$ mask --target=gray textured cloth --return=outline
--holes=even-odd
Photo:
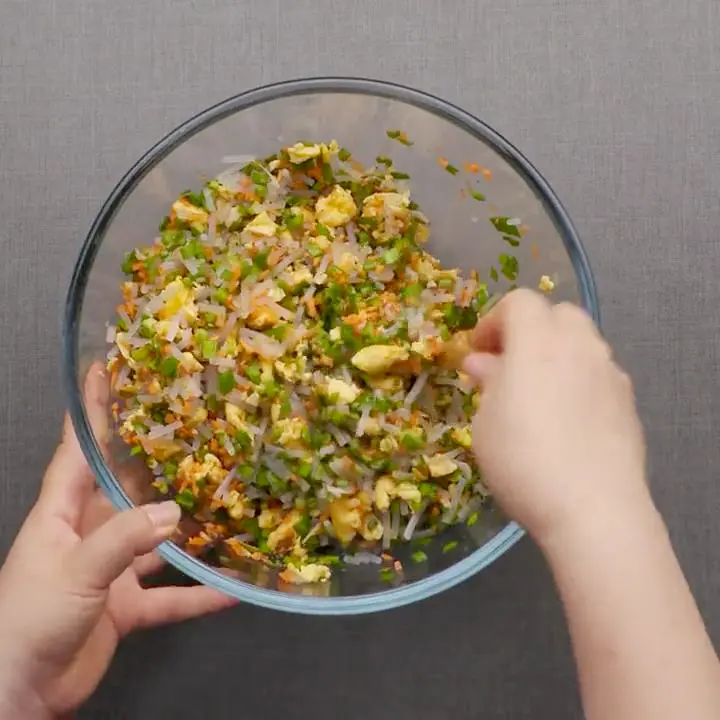
[[[5,551],[36,494],[39,480],[56,442],[63,403],[59,379],[59,318],[70,269],[92,216],[125,169],[156,139],[193,113],[226,96],[261,83],[303,75],[358,74],[394,80],[442,95],[488,121],[523,149],[551,181],[577,223],[596,271],[606,332],[634,377],[647,432],[656,496],[670,526],[682,562],[714,638],[720,637],[720,587],[717,471],[720,467],[720,394],[716,389],[720,349],[720,210],[720,4],[715,0],[606,0],[460,0],[252,1],[224,0],[122,3],[105,0],[3,0],[0,4],[0,228],[3,267],[0,285],[0,508],[0,553]],[[498,563],[458,589],[414,607],[374,617],[326,620],[284,616],[246,607],[179,627],[136,636],[124,645],[104,685],[82,715],[87,718],[358,718],[579,718],[580,712],[566,632],[551,582],[538,554],[527,540]]]

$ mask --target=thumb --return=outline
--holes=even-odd
[[[86,590],[103,591],[128,568],[137,557],[148,553],[164,540],[168,538],[179,522],[181,515],[180,507],[172,500],[160,503],[150,504],[116,514],[107,522],[99,527],[84,539],[76,549],[73,560],[79,576],[78,580]]]
[[[480,352],[467,355],[463,362],[463,370],[482,387],[486,386],[499,371],[501,359],[496,355]]]

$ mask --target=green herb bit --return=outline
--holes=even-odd
[[[471,197],[476,200],[482,202],[486,201],[486,196],[479,192],[472,190],[469,191]]]
[[[390,173],[393,178],[397,180],[406,180],[410,179],[410,175],[406,173],[397,171],[393,171]]]
[[[478,521],[479,517],[479,513],[475,510],[469,517],[466,522],[467,527],[472,527]]]
[[[386,133],[388,138],[395,140],[406,146],[412,146],[414,143],[408,139],[407,135],[403,132],[399,130],[388,130]]]
[[[165,357],[160,364],[160,373],[166,377],[172,378],[176,377],[179,364],[179,360],[173,356]]]
[[[215,357],[217,353],[217,344],[216,340],[205,340],[202,344],[202,348],[201,353],[204,360],[209,360]]]
[[[517,258],[511,255],[502,254],[498,257],[501,267],[501,272],[508,280],[513,281],[517,278],[519,268]]]
[[[192,511],[195,507],[196,499],[192,493],[189,489],[185,489],[179,493],[175,496],[175,502],[182,508],[188,511]]]
[[[343,162],[350,160],[352,156],[350,151],[349,151],[345,148],[340,148],[339,152],[338,153],[338,159]]]
[[[143,453],[144,451],[142,446],[140,445],[136,445],[131,448],[130,453],[131,456],[137,456]]]
[[[408,450],[412,451],[421,449],[425,444],[425,439],[422,431],[411,430],[401,433],[400,438],[401,444]]]
[[[507,217],[491,217],[490,221],[497,230],[502,233],[508,235],[519,238],[523,236],[515,222],[510,222],[511,219]]]
[[[498,281],[499,277],[499,275],[497,269],[493,266],[492,266],[489,271],[490,278],[494,281]]]
[[[397,263],[400,258],[400,251],[397,247],[393,247],[383,253],[382,257],[384,264],[392,264]]]
[[[285,226],[289,230],[298,230],[302,229],[303,224],[304,220],[302,212],[295,212],[291,211],[287,212],[284,217],[285,221]]]
[[[270,253],[270,248],[266,248],[266,249],[259,252],[254,256],[253,263],[259,270],[266,270],[268,267],[268,257]]]
[[[380,156],[380,155],[376,157],[376,163],[379,165],[383,165],[387,167],[393,166],[392,165],[392,161],[389,157],[385,156]]]
[[[388,583],[392,582],[395,578],[395,572],[393,568],[385,567],[380,570],[379,574],[382,581]]]
[[[442,549],[442,553],[444,554],[448,553],[457,548],[458,544],[458,541],[450,541],[445,544]]]
[[[459,169],[455,166],[451,164],[448,163],[445,167],[444,169],[449,173],[452,175],[456,175],[459,173]]]
[[[186,192],[182,194],[182,197],[190,202],[194,206],[200,208],[205,209],[206,206],[204,194],[190,191],[186,191]]]
[[[425,562],[428,558],[426,553],[420,550],[419,550],[412,553],[412,560],[417,564]]]
[[[503,238],[507,243],[513,247],[517,247],[520,245],[520,241],[516,238],[506,235],[504,235]]]
[[[218,374],[218,389],[221,394],[226,394],[232,391],[235,386],[235,376],[233,370],[228,370]]]

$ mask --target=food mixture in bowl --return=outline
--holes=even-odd
[[[113,413],[122,439],[152,468],[158,492],[171,497],[198,521],[198,532],[186,540],[185,549],[197,556],[220,544],[225,554],[282,568],[281,578],[294,583],[326,581],[333,566],[369,554],[391,563],[394,544],[432,537],[451,524],[476,522],[487,495],[471,451],[470,420],[480,397],[466,376],[437,362],[443,343],[456,330],[471,328],[491,297],[475,271],[464,277],[457,268],[445,268],[423,248],[429,233],[428,220],[411,199],[408,180],[385,156],[366,169],[333,141],[328,144],[299,143],[208,182],[200,192],[186,192],[174,202],[155,242],[129,253],[122,268],[127,275],[116,325],[108,327],[109,359],[114,395]],[[519,221],[493,217],[493,224],[513,246],[520,236]],[[518,271],[513,255],[501,255],[501,272],[512,281]]]

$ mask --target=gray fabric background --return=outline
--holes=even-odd
[[[523,149],[554,185],[583,235],[598,281],[606,332],[635,379],[647,432],[656,496],[670,526],[679,555],[715,641],[720,639],[720,583],[717,472],[720,467],[720,391],[716,388],[720,347],[720,264],[718,190],[720,179],[720,4],[715,0],[479,0],[361,0],[332,3],[328,0],[186,0],[122,3],[111,0],[0,0],[0,398],[0,555],[6,550],[32,500],[57,438],[64,397],[59,382],[59,318],[70,269],[92,216],[126,168],[161,135],[206,105],[257,84],[304,75],[358,74],[399,81],[444,96],[488,121]],[[357,619],[318,619],[284,616],[246,607],[189,624],[133,637],[122,649],[104,685],[81,716],[87,718],[348,718],[580,718],[567,636],[552,585],[539,555],[527,540],[491,568],[448,594],[408,609]]]

